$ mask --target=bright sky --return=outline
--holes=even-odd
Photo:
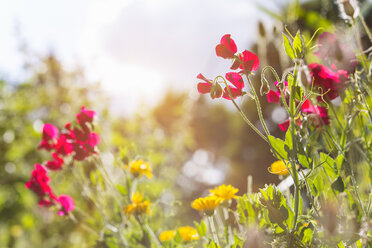
[[[125,114],[131,114],[140,103],[153,104],[159,100],[169,86],[174,89],[185,90],[196,93],[196,76],[200,71],[206,76],[212,78],[218,74],[227,72],[228,62],[216,57],[214,49],[223,34],[230,33],[235,40],[239,50],[247,49],[256,33],[257,20],[268,22],[268,17],[258,11],[255,7],[256,0],[92,0],[31,0],[0,1],[0,28],[1,32],[0,47],[0,76],[16,81],[22,79],[22,58],[17,51],[18,42],[15,32],[17,26],[30,48],[41,55],[53,50],[66,66],[71,68],[77,65],[82,65],[91,81],[101,81],[103,88],[111,94],[115,110]],[[273,0],[268,3],[278,2]]]

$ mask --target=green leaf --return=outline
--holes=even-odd
[[[332,189],[336,190],[340,192],[343,192],[345,188],[344,182],[343,181],[340,175],[332,184],[332,186],[331,184]]]
[[[295,53],[293,49],[290,41],[288,37],[283,33],[283,37],[284,43],[283,43],[284,45],[286,54],[292,59],[295,59]]]
[[[303,56],[303,52],[304,44],[302,37],[300,33],[300,31],[298,31],[294,39],[293,44],[293,49],[295,53],[296,58],[302,58]]]
[[[329,177],[333,180],[338,176],[338,172],[337,169],[335,165],[335,161],[331,157],[324,153],[320,153],[320,158],[322,165],[325,170],[325,171]]]
[[[275,157],[276,157],[279,159],[283,159],[288,160],[288,154],[286,150],[285,149],[285,142],[282,140],[273,136],[269,135],[268,138],[270,143],[272,147],[272,149],[271,150]]]
[[[127,188],[121,185],[117,184],[118,185],[115,185],[119,192],[123,195],[128,195],[128,193]]]
[[[287,152],[288,153],[293,149],[293,145],[292,134],[289,128],[286,132],[285,139],[285,149]]]
[[[180,231],[177,231],[175,236],[174,237],[174,241],[177,243],[181,243],[182,241],[182,237],[180,233],[178,232]]]
[[[198,232],[199,236],[204,237],[206,235],[207,231],[207,227],[204,221],[202,219],[199,225],[195,220],[194,222],[196,229]]]
[[[306,155],[300,154],[298,154],[298,159],[301,165],[309,169],[313,168],[312,167],[312,161],[310,157],[309,159]]]

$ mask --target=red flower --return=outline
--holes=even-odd
[[[240,54],[239,55],[241,62],[240,67],[238,68],[242,69],[241,73],[249,74],[253,71],[255,71],[258,69],[259,65],[259,59],[257,55],[249,51],[245,50]]]
[[[277,85],[279,84],[278,82],[274,82],[274,83],[278,90],[277,91],[269,90],[269,91],[266,96],[269,103],[280,103],[281,91],[280,87]],[[288,94],[289,96],[288,84],[289,83],[285,81],[283,91],[284,89],[284,95],[286,99]],[[288,100],[287,98],[286,100]]]
[[[210,95],[212,99],[219,98],[222,96],[222,89],[220,85],[218,84],[214,84],[213,85],[212,80],[206,79],[202,74],[198,74],[197,78],[202,80],[205,82],[202,82],[198,83],[197,87],[200,94],[203,94],[210,93]]]
[[[237,48],[235,43],[233,39],[230,38],[231,35],[229,34],[225,34],[221,39],[220,44],[217,45],[215,50],[216,50],[216,55],[226,59],[230,58],[230,59],[234,58],[234,54],[237,52]]]
[[[330,124],[328,115],[328,111],[326,107],[316,106],[318,105],[313,105],[309,99],[307,99],[301,106],[302,111],[303,113],[307,113],[312,119],[313,123],[318,127],[322,125],[324,123],[325,125],[329,125]]]
[[[315,86],[321,87],[320,92],[322,94],[326,93],[323,97],[326,101],[334,99],[338,96],[340,92],[344,90],[346,86],[347,72],[343,70],[339,70],[336,72],[326,66],[315,63],[309,65],[313,79],[313,81]],[[319,96],[318,99],[320,101],[323,99]]]
[[[358,62],[355,55],[352,51],[349,46],[342,42],[333,34],[328,32],[324,32],[319,36],[318,45],[318,51],[314,52],[314,54],[322,59],[329,66],[334,67],[345,70],[349,73],[354,72]]]
[[[51,204],[51,200],[56,198],[54,194],[53,194],[52,190],[49,185],[50,179],[48,176],[47,172],[42,165],[38,164],[35,164],[35,168],[31,173],[31,177],[30,179],[25,185],[27,188],[33,191],[38,195],[39,199],[39,205],[45,205],[49,206]],[[49,196],[49,199],[45,198]]]
[[[53,149],[55,144],[58,137],[59,132],[58,128],[57,128],[51,124],[47,123],[45,123],[43,127],[43,134],[42,132],[43,139],[40,144],[38,148],[39,149],[44,149],[48,150],[48,151]]]
[[[71,136],[71,132],[70,134],[61,134],[59,138],[58,139],[57,143],[55,146],[57,153],[64,156],[71,154],[73,151],[73,140]]]
[[[67,195],[61,195],[57,198],[57,202],[61,205],[61,209],[58,212],[58,214],[62,216],[67,214],[71,211],[74,210],[75,206],[73,198]]]
[[[85,125],[85,123],[92,123],[95,116],[96,116],[96,112],[91,110],[86,110],[84,106],[81,108],[81,112],[77,114],[76,115],[77,120],[80,125]]]
[[[56,171],[57,170],[61,170],[62,168],[62,164],[63,166],[64,161],[63,159],[59,157],[57,153],[52,153],[52,156],[54,159],[55,160],[47,161],[46,166],[48,169]]]
[[[225,74],[225,78],[232,83],[235,87],[229,86],[228,86],[231,92],[231,94],[233,98],[234,99],[239,96],[241,96],[244,94],[242,90],[244,87],[244,82],[242,77],[237,73],[233,72],[230,72]],[[231,100],[226,86],[223,93],[223,98],[230,100]]]

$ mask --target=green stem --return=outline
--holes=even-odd
[[[290,128],[292,139],[293,146],[292,148],[290,161],[292,166],[292,178],[293,176],[295,190],[294,195],[294,208],[295,216],[294,216],[292,228],[291,233],[295,232],[297,228],[297,222],[299,214],[299,207],[300,189],[298,173],[296,165],[297,157],[297,144],[295,134],[295,109],[296,111],[295,102],[295,89],[297,81],[298,71],[298,65],[296,62],[293,76],[294,74],[294,80],[291,86],[290,99]]]
[[[255,100],[258,113],[259,117],[259,118],[267,136],[271,135],[268,129],[264,120],[260,103],[258,96],[254,87],[248,75],[246,73],[246,77],[250,86],[251,89],[254,96],[254,100]]]
[[[267,142],[268,142],[268,140],[249,120],[238,105],[233,98],[229,87],[226,81],[224,81],[224,85],[225,84],[229,94],[229,96],[234,105],[237,109],[245,122],[263,139]]]
[[[363,13],[359,13],[359,16],[358,16],[366,32],[367,36],[368,36],[370,41],[372,42],[372,34],[369,29],[369,28],[366,23],[362,14]]]
[[[214,242],[218,245],[219,245],[219,241],[218,236],[216,230],[215,224],[213,218],[213,216],[209,216],[207,217],[210,225],[213,238]]]

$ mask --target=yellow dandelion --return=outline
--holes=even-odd
[[[225,184],[221,185],[220,186],[210,190],[210,193],[215,196],[219,198],[223,201],[228,201],[232,199],[238,197],[235,195],[238,191],[238,189],[230,185],[223,185]]]
[[[141,177],[144,175],[148,177],[148,178],[152,178],[152,169],[149,163],[147,162],[145,162],[141,159],[133,161],[129,164],[130,165],[126,167],[129,171],[134,177]]]
[[[178,232],[179,232],[183,240],[184,241],[186,242],[194,240],[198,240],[199,238],[199,236],[197,230],[190,226],[183,226],[178,228]]]
[[[159,239],[160,241],[165,242],[170,240],[173,239],[176,234],[176,231],[174,230],[169,230],[165,231],[164,230],[161,234],[160,232]]]
[[[289,169],[290,168],[291,168],[290,164],[286,161],[279,160],[271,164],[270,169],[269,167],[269,172],[273,174],[280,175],[288,175],[289,173],[289,172],[285,164],[286,162]]]
[[[192,208],[205,213],[205,214],[210,216],[214,214],[214,211],[217,207],[222,201],[222,199],[213,195],[209,195],[209,196],[202,198],[195,199],[191,204]]]
[[[150,208],[149,210],[150,204],[149,200],[143,201],[143,195],[138,192],[136,192],[131,196],[132,203],[125,208],[124,211],[128,216],[132,215],[136,215],[149,214],[150,212]]]

